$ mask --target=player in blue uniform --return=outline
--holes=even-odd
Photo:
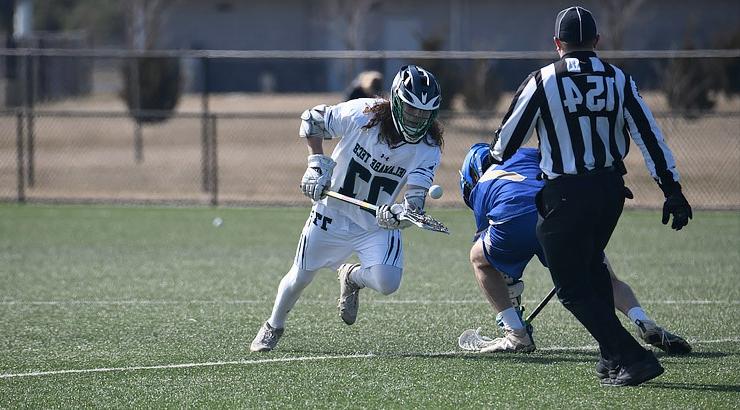
[[[467,206],[473,210],[477,229],[475,241],[470,253],[470,259],[478,282],[488,301],[497,312],[496,321],[503,330],[504,337],[494,339],[482,338],[477,348],[484,352],[514,351],[519,352],[532,352],[535,348],[530,329],[526,328],[522,318],[521,296],[525,286],[521,279],[525,267],[535,254],[546,267],[544,253],[536,237],[536,225],[538,216],[536,197],[544,183],[538,179],[540,158],[538,150],[533,148],[521,148],[509,159],[502,164],[493,164],[488,144],[480,143],[472,146],[466,156],[460,171],[462,196]],[[630,318],[637,327],[638,333],[643,340],[669,353],[681,354],[691,352],[691,347],[684,339],[660,328],[643,310],[630,287],[616,277],[604,254],[605,268],[609,270],[612,281],[615,307]]]

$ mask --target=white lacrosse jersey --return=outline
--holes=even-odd
[[[381,101],[370,98],[361,98],[327,107],[324,119],[326,128],[331,138],[341,138],[331,155],[336,164],[332,175],[331,190],[377,205],[390,204],[396,202],[405,185],[415,185],[427,189],[431,186],[441,159],[441,149],[437,146],[430,146],[423,141],[416,144],[401,143],[397,146],[391,147],[378,140],[380,125],[367,129],[362,129],[371,119],[374,113],[364,113],[365,109]],[[373,212],[327,196],[316,205],[317,211],[329,206],[330,211],[339,212],[366,230],[379,229]]]

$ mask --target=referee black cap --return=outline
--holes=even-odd
[[[573,6],[560,11],[556,18],[555,37],[566,43],[575,44],[580,44],[594,40],[597,35],[596,23],[590,11],[580,6]]]

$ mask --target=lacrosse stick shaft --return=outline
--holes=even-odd
[[[410,221],[414,225],[423,229],[449,234],[448,230],[444,225],[430,217],[411,212],[404,212],[398,217],[404,220]],[[332,191],[327,191],[326,195],[339,200],[356,205],[362,208],[377,212],[379,207],[373,204]]]
[[[326,191],[326,195],[342,201],[356,205],[369,210],[377,211],[378,207],[372,204],[358,199],[347,196],[334,191]]]
[[[526,323],[530,323],[543,309],[554,295],[555,295],[556,291],[556,287],[553,287],[550,291],[545,297],[536,307],[533,311],[525,320]]]

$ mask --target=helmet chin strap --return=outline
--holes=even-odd
[[[400,128],[399,125],[399,121],[396,117],[393,109],[391,109],[391,114],[393,121],[394,126],[399,135],[401,135],[404,140],[405,140],[406,137],[404,133]]]

